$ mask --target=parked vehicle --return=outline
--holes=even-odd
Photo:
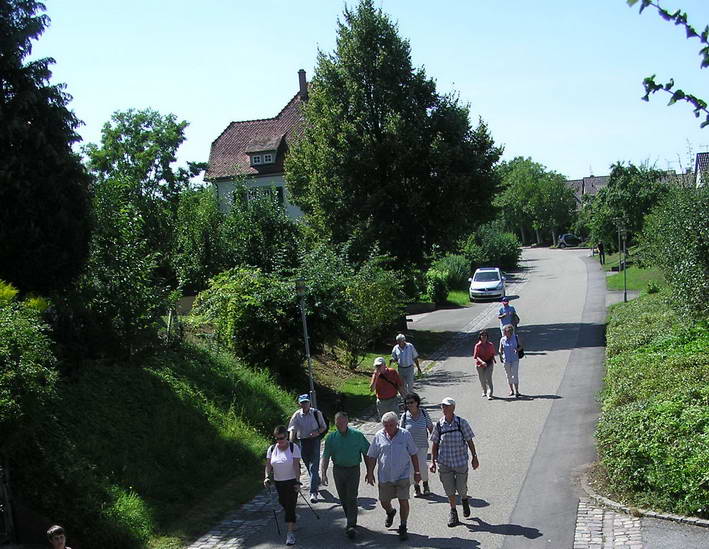
[[[494,298],[500,298],[506,295],[505,277],[502,271],[497,267],[484,267],[476,270],[472,278],[469,278],[470,285],[469,288],[469,295],[470,301],[475,301],[475,299]]]
[[[572,247],[578,246],[581,243],[581,239],[575,235],[570,233],[560,235],[558,240],[558,244],[559,248]]]

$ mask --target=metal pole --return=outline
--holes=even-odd
[[[624,302],[628,303],[627,302],[627,257],[626,234],[623,230],[623,269],[624,291]]]
[[[312,369],[312,365],[309,346],[309,340],[304,302],[304,298],[302,295],[300,299],[300,304],[303,327],[306,357],[308,364],[308,369],[311,404],[313,408],[317,408],[316,392],[314,386]]]
[[[621,253],[621,231],[620,222],[618,219],[617,223],[618,235],[618,251],[619,269],[619,271],[622,266],[621,259],[622,256]]]

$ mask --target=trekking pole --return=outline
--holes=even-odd
[[[269,483],[268,488],[272,510],[277,529],[278,534],[280,537],[281,533],[278,520],[274,502],[273,497],[273,491],[271,485],[271,483]]]
[[[308,501],[306,497],[305,497],[300,489],[298,489],[298,492],[303,499],[306,503],[307,505],[314,514],[319,521],[320,517],[317,512],[316,512]]]

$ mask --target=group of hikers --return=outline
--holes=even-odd
[[[333,480],[346,519],[345,534],[352,539],[357,533],[358,495],[362,460],[366,465],[365,482],[378,487],[379,501],[385,512],[384,527],[392,527],[397,510],[392,505],[393,500],[398,500],[399,526],[397,532],[401,541],[408,538],[407,526],[410,488],[413,484],[416,498],[431,495],[429,472],[438,474],[450,506],[448,527],[460,525],[457,502],[459,496],[464,518],[470,516],[470,503],[467,488],[469,466],[476,470],[480,466],[469,422],[455,414],[456,401],[448,396],[440,401],[442,417],[434,422],[421,404],[421,398],[413,389],[415,367],[421,373],[417,350],[399,333],[388,364],[382,356],[375,359],[370,388],[376,395],[376,408],[382,426],[370,443],[361,431],[349,426],[348,412],[340,411],[335,414],[335,430],[325,436],[328,426],[322,412],[312,407],[309,393],[298,396],[299,409],[292,416],[287,427],[281,424],[274,431],[275,443],[267,449],[264,484],[270,491],[274,485],[283,509],[287,526],[286,545],[295,545],[296,502],[299,494],[308,503],[300,489],[300,466],[302,461],[309,477],[310,503],[317,503],[320,484],[327,485],[329,465],[333,462]],[[518,360],[525,354],[515,330],[520,318],[504,297],[498,315],[502,337],[496,352],[486,330],[481,331],[473,351],[473,358],[483,391],[483,397],[493,400],[492,370],[498,355],[505,369],[511,397],[519,398]],[[399,396],[404,399],[404,410],[400,415]],[[324,436],[324,448],[320,459],[320,441]],[[391,368],[392,363],[397,363],[397,369]],[[429,443],[431,460],[428,464]]]

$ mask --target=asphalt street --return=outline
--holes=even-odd
[[[603,354],[603,323],[605,316],[605,278],[587,250],[524,249],[522,271],[508,281],[511,300],[521,319],[519,332],[527,355],[520,362],[520,399],[508,398],[504,370],[499,364],[494,369],[495,400],[483,399],[471,355],[477,329],[488,328],[496,345],[500,336],[496,316],[497,303],[477,303],[467,308],[442,310],[414,317],[409,325],[413,339],[422,331],[450,332],[452,342],[442,357],[415,386],[434,419],[440,416],[439,401],[449,395],[458,401],[456,413],[470,421],[481,467],[468,475],[473,512],[460,526],[447,528],[448,506],[439,480],[435,474],[431,480],[432,496],[425,499],[411,498],[412,508],[408,523],[409,541],[400,543],[396,534],[397,518],[391,530],[384,527],[384,513],[377,503],[377,488],[366,485],[361,477],[359,531],[354,542],[344,537],[344,518],[330,474],[330,485],[320,490],[324,500],[314,505],[319,518],[300,500],[298,508],[297,546],[325,548],[401,546],[447,548],[529,548],[542,547],[563,548],[572,547],[578,500],[575,477],[581,467],[595,460],[593,431],[598,412],[596,393],[601,387]],[[249,548],[281,547],[284,541],[273,526],[247,540]]]

